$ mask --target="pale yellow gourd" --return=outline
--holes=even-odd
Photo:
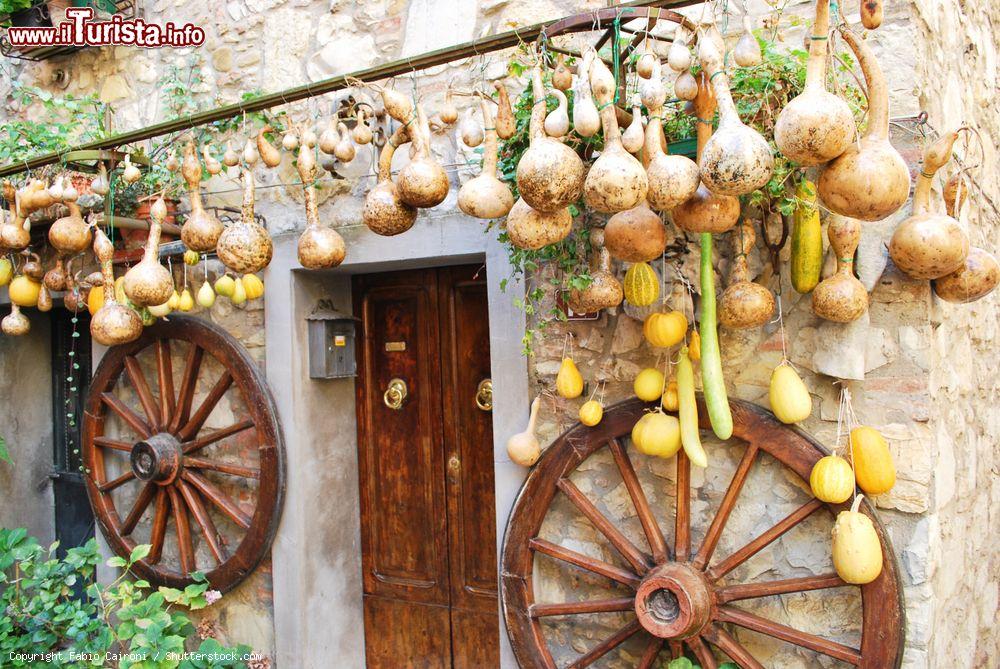
[[[896,472],[892,456],[885,440],[881,434],[873,428],[866,426],[860,426],[853,429],[850,434],[851,450],[858,485],[867,495],[878,495],[887,492],[894,486],[896,478]]]
[[[522,466],[531,466],[537,461],[541,453],[540,445],[535,432],[535,427],[540,404],[540,397],[536,397],[531,404],[530,416],[528,424],[525,430],[510,437],[507,443],[507,452],[513,462]]]
[[[650,402],[658,400],[664,392],[665,379],[663,373],[654,368],[645,368],[636,377],[634,381],[633,388],[636,396],[643,401]]]
[[[769,389],[769,399],[772,411],[779,420],[786,424],[797,423],[808,418],[811,413],[812,405],[811,397],[804,383],[793,368],[787,364],[780,364],[772,373]]]
[[[673,457],[681,449],[681,441],[680,426],[676,417],[664,413],[658,409],[644,415],[633,428],[632,435],[633,444],[638,451],[646,455],[668,458]]]
[[[562,361],[556,380],[556,388],[559,395],[564,398],[569,399],[573,399],[579,397],[582,393],[584,384],[583,379],[574,361],[570,358],[566,356]]]
[[[596,426],[603,419],[603,408],[600,402],[596,400],[589,400],[582,405],[579,411],[579,418],[581,423],[589,427]]]
[[[842,580],[850,584],[863,585],[873,582],[882,572],[883,556],[878,535],[870,518],[866,515],[857,511],[864,496],[858,495],[850,510],[839,512],[832,534],[832,554],[835,570]]]
[[[845,502],[851,496],[855,489],[855,482],[854,473],[849,462],[840,456],[830,455],[822,458],[814,465],[810,475],[810,487],[814,495],[824,503],[839,504]]]
[[[688,325],[687,319],[682,312],[676,310],[666,313],[652,313],[645,319],[643,331],[646,340],[653,346],[659,348],[668,348],[676,345],[683,341]]]

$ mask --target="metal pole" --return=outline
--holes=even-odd
[[[0,167],[0,178],[59,162],[62,155],[71,151],[102,149],[110,149],[171,133],[325,94],[351,87],[347,79],[356,79],[365,82],[377,81],[445,64],[458,59],[472,57],[514,47],[525,42],[532,42],[544,33],[548,37],[569,33],[599,29],[614,21],[619,16],[624,20],[647,17],[646,7],[664,8],[681,7],[697,4],[698,0],[638,0],[613,7],[517,29],[360,70],[278,92],[133,130],[105,138]],[[666,10],[659,18],[676,21],[683,18]]]

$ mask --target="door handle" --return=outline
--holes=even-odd
[[[480,410],[487,412],[491,411],[493,407],[493,388],[491,379],[487,378],[482,380],[478,385],[475,397],[475,403]]]
[[[400,410],[408,396],[408,388],[406,382],[399,378],[393,378],[390,382],[383,396],[384,404],[389,408],[393,410]]]

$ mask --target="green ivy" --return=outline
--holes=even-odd
[[[41,103],[42,113],[31,119],[8,118],[0,127],[0,164],[21,162],[40,154],[65,150],[74,145],[104,138],[104,116],[106,107],[95,94],[80,97],[71,95],[57,96],[48,91],[13,80],[10,95],[14,103],[25,106]]]
[[[250,656],[249,646],[224,647],[212,638],[202,641],[192,659],[181,659],[195,630],[184,609],[200,609],[217,597],[202,574],[194,574],[195,581],[183,590],[163,587],[154,590],[146,580],[129,580],[131,567],[149,554],[150,545],[137,546],[127,559],[116,555],[106,565],[123,570],[120,576],[107,586],[97,582],[96,571],[101,558],[94,538],[81,547],[68,549],[64,558],[55,557],[58,541],[45,550],[22,528],[0,530],[0,657],[4,657],[4,667],[116,667],[120,669],[231,669],[247,667],[245,661],[224,659]],[[51,653],[51,660],[46,662],[25,658]]]

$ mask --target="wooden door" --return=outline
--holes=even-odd
[[[366,648],[367,666],[375,669],[425,668],[481,668],[498,666],[499,651],[494,484],[491,414],[475,402],[481,383],[490,377],[489,337],[485,271],[478,265],[359,276],[354,281],[355,312],[362,320],[362,345],[358,347],[359,369],[357,388],[359,465]],[[405,383],[405,397],[398,409],[387,406],[386,393],[394,379]]]

